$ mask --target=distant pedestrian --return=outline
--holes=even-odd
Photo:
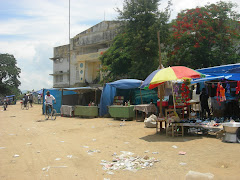
[[[207,93],[205,88],[202,88],[202,91],[200,95],[201,109],[202,118],[205,118],[206,114],[207,111],[208,114],[208,119],[210,116],[210,110],[208,104],[208,99],[209,97]]]
[[[31,107],[32,107],[33,99],[33,95],[31,93],[29,96],[29,102]]]
[[[24,93],[23,100],[22,98],[24,105],[24,107],[26,107],[28,100],[28,96],[25,94]]]
[[[38,104],[41,104],[41,94],[38,94]]]

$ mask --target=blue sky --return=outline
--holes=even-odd
[[[13,54],[17,60],[18,65],[21,69],[20,79],[21,83],[20,90],[38,90],[42,88],[48,88],[52,87],[53,81],[50,75],[52,72],[52,62],[49,58],[53,57],[53,47],[63,45],[68,43],[69,5],[69,0],[0,0],[0,53],[6,53]],[[71,0],[71,30],[70,34],[71,38],[92,26],[104,20],[104,13],[105,15],[105,20],[115,20],[117,14],[114,9],[117,7],[121,9],[123,0]],[[205,5],[209,2],[213,3],[217,0],[172,0],[173,4],[172,9],[172,14],[171,18],[175,18],[178,12],[187,8],[192,8]],[[162,0],[162,3],[159,9],[165,8],[168,0]],[[239,0],[233,0],[231,1],[237,3]]]

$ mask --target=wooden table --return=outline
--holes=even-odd
[[[157,113],[157,109],[155,105],[153,104],[139,104],[141,105],[136,105],[135,104],[134,109],[136,113],[136,121],[137,119],[137,111],[141,111],[145,113],[145,117],[146,119],[146,115],[150,112]]]
[[[163,129],[163,123],[166,130],[166,118],[158,118],[156,122],[156,133],[160,133]]]
[[[181,105],[176,105],[175,108],[177,109],[181,109],[182,111],[182,117],[180,118],[184,119],[186,117],[184,115],[186,110],[188,114],[187,113],[188,117],[190,113],[190,106],[187,102],[187,104]],[[174,106],[168,106],[168,111],[170,109],[174,109]]]

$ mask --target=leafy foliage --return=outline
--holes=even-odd
[[[3,95],[9,95],[13,94],[17,95],[20,92],[18,88],[21,83],[20,82],[18,79],[20,77],[19,75],[21,71],[20,68],[18,68],[16,64],[17,62],[13,55],[7,54],[0,54],[0,94]]]
[[[168,65],[184,65],[193,68],[200,68],[226,64],[239,62],[239,33],[240,29],[239,22],[239,14],[238,14],[232,10],[236,5],[230,3],[220,2],[202,7],[198,7],[194,9],[190,9],[184,10],[180,13],[179,13],[177,18],[172,24],[172,33],[169,39],[168,50]]]
[[[100,58],[103,66],[101,70],[108,73],[105,78],[106,81],[110,81],[115,80],[121,78],[128,78],[145,79],[153,70],[157,69],[159,65],[158,60],[159,57],[158,52],[158,46],[157,31],[161,31],[161,41],[164,42],[168,35],[168,30],[169,28],[167,22],[169,18],[169,8],[171,4],[166,8],[164,12],[160,12],[158,9],[159,0],[125,0],[122,11],[118,9],[119,15],[119,20],[123,21],[123,26],[120,32],[116,37],[112,45]]]

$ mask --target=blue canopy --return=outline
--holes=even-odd
[[[114,97],[116,94],[116,89],[130,89],[139,88],[142,82],[141,80],[133,79],[122,79],[110,83],[106,83],[104,87],[101,95],[100,106],[99,115],[102,116],[103,116],[108,113],[108,109],[107,106],[109,106],[113,104]]]
[[[43,102],[42,111],[44,115],[45,111],[45,96],[47,91],[49,91],[51,95],[53,95],[54,96],[56,100],[56,104],[54,104],[54,109],[56,109],[57,113],[60,113],[60,109],[62,104],[62,93],[59,88],[52,88],[50,89],[43,89],[43,96],[42,98]],[[72,91],[63,91],[63,95],[67,95],[76,94],[76,92]]]
[[[240,63],[235,63],[237,64],[233,64],[218,66],[212,67],[200,69],[197,69],[197,71],[203,74],[207,75],[206,78],[202,78],[194,81],[206,81],[216,79],[226,79],[231,80],[240,81]]]
[[[11,97],[15,97],[15,95],[11,95],[9,96],[5,96],[9,98]]]

